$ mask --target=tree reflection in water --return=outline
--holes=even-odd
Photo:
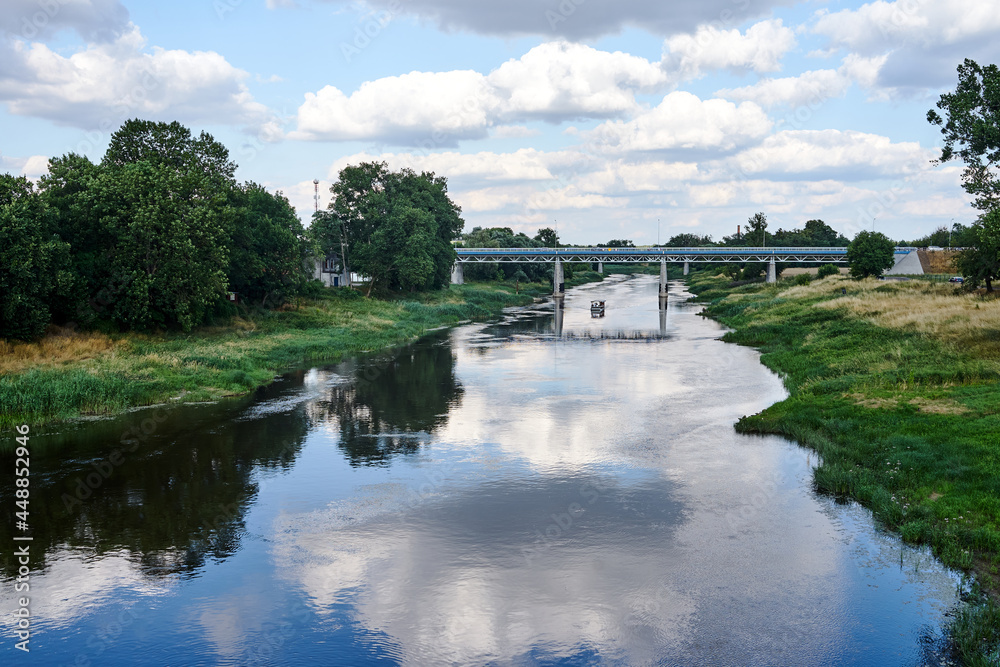
[[[447,333],[443,332],[389,355],[380,355],[362,359],[355,363],[345,383],[330,388],[326,398],[316,403],[316,416],[324,421],[336,417],[340,432],[339,446],[352,466],[388,465],[394,456],[414,454],[428,440],[431,433],[447,421],[449,411],[460,402],[463,390],[455,375],[455,360]]]

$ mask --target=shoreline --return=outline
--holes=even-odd
[[[705,307],[703,314],[731,329],[721,339],[761,351],[761,363],[780,376],[790,396],[756,414],[743,416],[734,426],[738,432],[780,435],[820,454],[821,463],[812,474],[816,491],[837,498],[854,500],[871,512],[878,524],[912,544],[926,544],[944,565],[973,575],[979,593],[958,611],[949,636],[954,651],[970,664],[1000,663],[1000,501],[1000,440],[1000,348],[990,337],[989,323],[1000,322],[1000,301],[958,294],[946,285],[920,281],[891,283],[834,276],[797,285],[790,280],[730,287],[730,279],[700,273],[687,277],[686,286]]]
[[[135,408],[205,402],[243,396],[274,381],[276,376],[310,364],[335,363],[350,355],[384,350],[404,345],[434,330],[497,317],[505,308],[529,305],[551,293],[551,285],[522,284],[518,295],[511,284],[470,283],[435,292],[402,295],[392,300],[366,299],[356,292],[332,291],[317,299],[306,299],[277,311],[247,311],[222,326],[203,327],[189,334],[171,333],[154,335],[133,333],[110,335],[93,332],[62,331],[33,343],[0,342],[4,354],[0,357],[0,428],[23,423],[39,426],[76,419],[117,415]],[[567,288],[604,279],[598,273],[582,272],[566,282]]]

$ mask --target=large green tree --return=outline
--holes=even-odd
[[[894,255],[895,245],[893,241],[880,232],[860,231],[847,247],[847,258],[851,277],[860,278],[880,275],[894,265]]]
[[[439,289],[448,283],[452,266],[457,258],[452,242],[459,235],[464,224],[460,216],[461,209],[448,197],[446,179],[427,172],[418,174],[408,168],[393,173],[385,162],[373,162],[345,167],[331,188],[334,198],[329,207],[331,215],[318,221],[325,227],[312,235],[327,240],[322,252],[338,252],[338,245],[344,248],[347,266],[370,277],[368,294],[377,286],[395,290]],[[336,243],[337,236],[347,242]]]
[[[71,154],[51,160],[50,174],[41,182],[48,202],[58,213],[58,230],[71,245],[74,269],[85,288],[74,313],[84,322],[95,317],[115,322],[123,328],[179,328],[187,330],[200,323],[226,290],[227,248],[235,222],[236,210],[231,204],[235,183],[232,176],[235,166],[228,158],[228,150],[204,132],[196,139],[180,124],[129,120],[113,136],[102,163],[95,165],[83,157]]]
[[[1000,208],[1000,69],[994,64],[981,66],[971,59],[966,59],[958,68],[959,81],[955,92],[941,95],[936,107],[945,113],[945,118],[933,110],[927,111],[928,122],[941,127],[944,144],[939,162],[943,163],[958,157],[967,165],[963,175],[963,184],[966,191],[975,198],[974,206],[984,212]]]
[[[977,223],[973,225],[971,233],[974,239],[974,244],[960,252],[956,258],[956,266],[965,278],[965,287],[972,290],[984,284],[988,292],[993,292],[993,281],[1000,277],[1000,210],[993,210],[983,215]]]
[[[302,225],[289,201],[280,193],[270,194],[264,187],[251,182],[233,189],[230,202],[235,209],[232,216],[225,216],[229,223],[227,245],[229,252],[227,275],[229,289],[244,298],[260,302],[265,305],[278,305],[291,295],[299,291],[306,280],[305,262],[308,248]]]
[[[32,339],[41,335],[51,320],[50,304],[69,293],[73,283],[72,274],[69,270],[69,246],[54,234],[54,215],[26,178],[0,174],[0,338]]]

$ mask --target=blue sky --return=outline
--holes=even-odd
[[[455,0],[183,0],[167,4],[129,0],[5,0],[0,26],[0,170],[39,177],[49,157],[75,150],[99,161],[114,130],[129,117],[179,121],[197,131],[206,130],[227,145],[239,167],[238,176],[284,192],[307,222],[313,207],[313,178],[321,180],[321,207],[340,168],[373,158],[447,177],[453,198],[462,206],[467,226],[506,226],[533,234],[539,227],[556,225],[564,240],[594,244],[618,237],[651,244],[677,233],[728,235],[757,211],[766,212],[772,229],[800,227],[807,219],[820,218],[848,236],[872,225],[896,239],[918,237],[953,220],[969,224],[976,216],[960,184],[960,164],[931,165],[939,152],[940,132],[926,122],[926,111],[957,82],[955,68],[966,56],[984,64],[999,61],[1000,5],[996,0],[805,1],[785,0],[709,0],[667,3],[651,0],[508,0],[502,3]]]

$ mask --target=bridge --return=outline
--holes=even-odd
[[[660,297],[665,300],[667,292],[666,262],[683,262],[683,274],[688,275],[690,263],[767,262],[767,281],[771,283],[776,282],[776,263],[846,263],[847,247],[700,247],[674,248],[649,246],[645,247],[571,247],[549,248],[456,248],[457,260],[453,270],[452,284],[461,284],[464,280],[462,267],[464,263],[491,262],[504,262],[511,263],[554,262],[554,297],[557,301],[563,298],[564,287],[561,262],[565,261],[597,263],[599,272],[603,272],[603,262],[628,263],[660,262]],[[896,247],[895,252],[896,265],[901,268],[901,263],[916,257],[917,247]]]
[[[456,248],[458,258],[453,270],[452,281],[455,285],[464,282],[462,265],[466,263],[489,262],[527,263],[538,262],[554,262],[554,299],[561,300],[564,291],[562,261],[597,263],[599,272],[603,272],[603,262],[628,263],[660,262],[660,297],[665,299],[667,293],[666,262],[682,262],[686,276],[691,262],[768,262],[767,282],[776,282],[776,263],[846,263],[847,248],[843,247],[700,247],[678,248],[654,247],[561,247],[557,248]]]

